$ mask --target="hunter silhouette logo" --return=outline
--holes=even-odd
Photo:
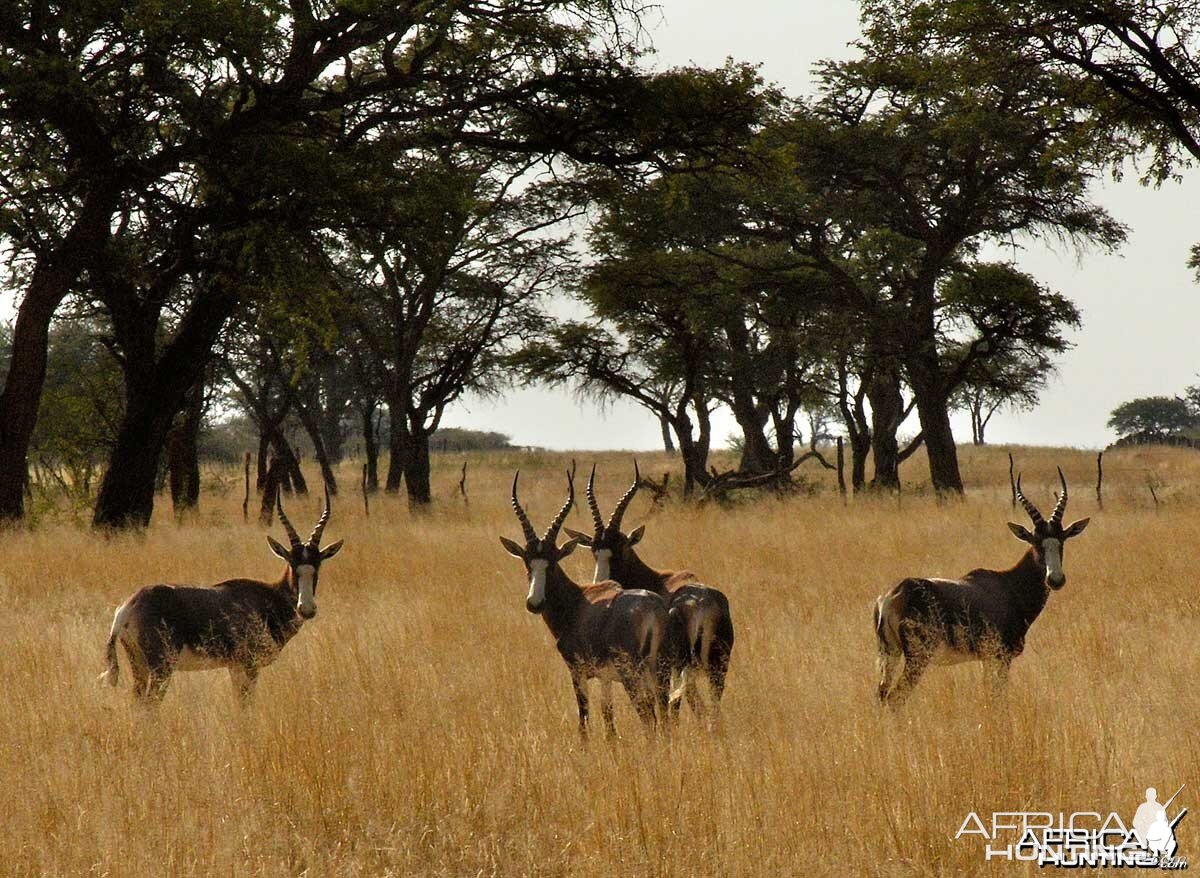
[[[1179,789],[1167,802],[1160,805],[1157,801],[1157,792],[1155,788],[1147,788],[1145,801],[1137,808],[1132,824],[1135,835],[1144,848],[1162,859],[1173,860],[1178,845],[1173,831],[1187,811],[1185,807],[1172,819],[1168,821],[1168,810],[1183,788],[1182,784]]]
[[[1187,859],[1177,856],[1179,845],[1175,831],[1188,810],[1180,807],[1172,817],[1170,811],[1186,785],[1182,785],[1167,801],[1160,804],[1156,788],[1149,787],[1129,824],[1116,812],[1084,811],[1054,814],[1049,812],[992,812],[989,820],[972,811],[964,819],[954,838],[978,836],[985,842],[984,859],[1034,862],[1043,867],[1066,868],[1102,867],[1117,868],[1154,868],[1168,870],[1182,870],[1188,867]]]

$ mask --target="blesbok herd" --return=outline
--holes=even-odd
[[[596,467],[587,479],[586,496],[594,527],[590,534],[562,527],[576,500],[573,473],[567,472],[567,499],[540,538],[518,498],[519,471],[513,478],[510,501],[525,542],[499,537],[506,551],[523,562],[528,580],[526,609],[542,618],[569,673],[577,703],[579,730],[587,735],[590,679],[601,681],[601,714],[608,734],[614,734],[613,684],[619,681],[646,727],[677,719],[681,701],[686,699],[697,715],[715,726],[732,656],[734,629],[728,597],[687,570],[660,570],[646,564],[635,550],[645,535],[645,525],[622,531],[623,519],[642,481],[635,461],[634,479],[605,522],[595,493]],[[286,565],[278,580],[233,579],[206,587],[158,584],[141,588],[116,609],[106,649],[107,668],[100,678],[116,686],[119,674],[118,643],[125,649],[137,699],[151,704],[162,699],[173,672],[228,668],[239,702],[249,698],[261,668],[274,661],[303,624],[314,617],[320,565],[340,551],[342,540],[321,549],[320,540],[332,512],[327,489],[323,512],[307,542],[300,539],[277,495],[275,505],[291,546],[285,547],[267,535],[268,546]],[[1009,522],[1010,531],[1029,546],[1019,561],[1007,570],[975,569],[959,579],[906,578],[875,601],[873,625],[879,656],[879,701],[892,707],[905,700],[930,665],[977,661],[987,664],[994,687],[1002,689],[1013,661],[1023,650],[1028,631],[1053,592],[1064,587],[1064,544],[1087,528],[1088,518],[1063,526],[1069,491],[1060,467],[1061,492],[1048,520],[1024,494],[1019,476],[1013,492],[1029,516],[1034,529]],[[580,584],[560,564],[581,544],[591,550],[596,565],[593,582]],[[559,546],[558,535],[564,529],[569,538]]]

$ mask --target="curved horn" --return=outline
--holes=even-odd
[[[537,538],[536,533],[527,515],[519,503],[517,496],[517,487],[519,476],[519,470],[517,470],[513,481],[511,497],[511,502],[516,515],[522,526],[525,538],[527,542],[536,542]]]
[[[1035,525],[1044,523],[1044,519],[1039,511],[1023,494],[1021,490],[1021,475],[1018,475],[1016,490],[1016,496],[1032,520]]]
[[[635,473],[635,478],[631,486],[618,502],[610,519],[608,525],[609,529],[619,529],[623,516],[639,487],[640,479],[640,473],[636,459],[634,459]]]
[[[318,521],[309,539],[309,544],[315,548],[319,548],[320,539],[323,531],[329,519],[331,510],[329,488],[327,482],[325,485],[325,498],[323,514]]]
[[[586,488],[586,493],[588,502],[592,515],[595,527],[595,536],[598,538],[602,536],[604,531],[604,522],[594,492],[594,481],[596,469],[596,464],[593,465]]]
[[[281,491],[277,488],[276,503],[280,522],[285,529],[289,538],[292,548],[295,549],[302,547],[302,542],[298,534],[285,514],[282,502]]]
[[[1062,519],[1066,507],[1068,494],[1066,481],[1061,467],[1058,467],[1062,491],[1050,520],[1051,523],[1061,525]]]
[[[568,470],[567,475],[569,490],[567,499],[558,514],[548,527],[543,538],[544,542],[553,545],[557,537],[558,531],[561,526],[564,522],[572,507],[574,502],[574,493],[573,476]]]

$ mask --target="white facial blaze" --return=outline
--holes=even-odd
[[[1047,572],[1047,580],[1058,583],[1065,579],[1062,571],[1062,542],[1057,539],[1045,539],[1042,544]]]
[[[314,593],[315,566],[303,563],[295,568],[298,590],[298,598],[297,609],[304,615],[310,616],[316,613],[316,605]]]
[[[611,578],[611,564],[612,550],[608,549],[598,549],[594,554],[596,563],[594,577],[594,582],[599,582],[607,580]]]
[[[545,600],[546,579],[548,566],[548,562],[544,559],[535,559],[530,562],[530,571],[531,577],[529,589],[527,596],[527,606],[534,608],[540,608]]]

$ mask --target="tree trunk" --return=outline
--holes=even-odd
[[[28,287],[19,307],[13,330],[12,349],[8,372],[0,398],[0,520],[15,520],[24,517],[24,487],[28,478],[27,454],[37,418],[46,372],[49,327],[55,311],[74,285],[83,267],[98,260],[109,232],[109,223],[115,204],[115,196],[110,186],[103,186],[85,199],[79,216],[61,244],[35,264]]]
[[[963,489],[956,448],[950,421],[948,401],[934,370],[926,363],[918,363],[909,367],[909,375],[914,393],[928,459],[932,485],[938,493],[952,492],[961,494]]]
[[[175,416],[184,406],[189,390],[200,382],[213,347],[221,330],[238,305],[237,296],[214,286],[199,295],[183,318],[174,337],[163,350],[161,356],[154,358],[154,344],[129,346],[123,362],[128,399],[126,409],[98,496],[93,518],[94,526],[102,528],[146,527],[152,516],[155,478],[168,431]],[[146,330],[125,326],[123,331],[137,338]],[[114,321],[125,319],[127,312],[110,308]],[[156,332],[158,327],[156,321],[147,324],[151,333]]]
[[[985,446],[985,432],[987,424],[991,417],[991,413],[985,416],[983,410],[985,403],[981,398],[972,398],[969,405],[972,425],[972,441],[975,446]]]
[[[707,469],[711,438],[711,425],[706,402],[698,396],[691,400],[699,421],[698,436],[693,436],[693,423],[686,410],[686,403],[677,407],[671,419],[672,428],[675,434],[684,468],[684,497],[690,496],[697,485],[704,486],[710,481]]]
[[[730,404],[730,408],[742,432],[743,439],[739,470],[751,474],[760,474],[775,471],[777,462],[776,455],[765,436],[766,416],[755,406],[751,395],[735,388]]]
[[[903,398],[900,391],[899,376],[895,369],[880,366],[875,371],[868,388],[867,397],[871,406],[872,425],[871,430],[874,473],[870,488],[877,490],[896,490],[900,488],[899,472],[899,452],[897,436],[903,412]]]
[[[267,485],[270,443],[268,434],[260,428],[256,462],[256,488],[259,492],[263,492]]]
[[[668,418],[660,415],[659,420],[664,450],[669,455],[675,455],[676,451],[676,447],[672,435],[670,422]]]
[[[165,387],[155,387],[129,394],[126,409],[100,490],[93,517],[95,527],[122,528],[148,526],[152,514],[155,486],[162,450],[180,401]]]
[[[431,504],[430,453],[430,438],[428,433],[421,431],[410,432],[404,473],[410,511],[426,511]]]
[[[859,433],[850,435],[851,455],[851,484],[854,492],[857,493],[865,489],[866,485],[865,471],[867,459],[871,452],[871,443],[869,435]]]
[[[708,465],[707,461],[711,447],[711,421],[708,406],[708,400],[697,395],[693,398],[692,402],[696,415],[698,426],[698,435],[694,450],[698,472],[698,480],[702,485],[708,483],[707,469]]]
[[[691,496],[704,471],[703,464],[699,461],[695,442],[691,434],[690,420],[685,427],[675,422],[674,427],[679,444],[680,453],[684,467],[684,479],[683,494],[685,498]]]
[[[321,405],[319,396],[316,414],[316,419],[327,459],[331,466],[335,466],[345,458],[344,449],[345,434],[343,428],[342,416],[348,407],[348,402],[344,400],[332,401],[327,399],[325,404]]]
[[[739,318],[726,324],[725,333],[729,343],[731,356],[731,366],[728,377],[731,393],[727,402],[742,432],[743,438],[739,471],[750,474],[760,474],[772,472],[777,468],[777,456],[766,438],[765,431],[769,415],[756,402],[755,376],[753,372],[754,362],[750,352],[753,346],[745,326]]]
[[[389,493],[398,493],[402,483],[408,451],[407,399],[389,399],[388,406],[390,424],[388,450],[389,454],[385,491]]]
[[[751,423],[740,423],[743,435],[742,453],[739,462],[739,471],[750,474],[762,474],[774,471],[777,467],[777,456],[767,440],[762,425]]]
[[[684,468],[684,481],[683,492],[685,497],[690,496],[698,483],[702,485],[706,482],[707,450],[703,442],[698,442],[693,435],[693,423],[684,410],[678,410],[670,420],[678,445],[680,455]]]
[[[276,427],[271,432],[271,445],[274,450],[273,458],[279,461],[279,469],[277,483],[285,493],[295,493],[299,495],[308,495],[307,483],[300,467],[299,459],[294,449],[280,428]]]
[[[186,510],[198,508],[200,485],[200,474],[198,448],[198,438],[202,420],[204,400],[204,388],[202,383],[190,390],[190,396],[181,419],[169,431],[167,442],[169,481],[174,512],[178,515]]]
[[[908,333],[914,342],[904,356],[904,365],[915,400],[927,454],[932,485],[937,493],[963,493],[963,487],[957,459],[957,451],[950,423],[949,406],[949,390],[942,372],[942,362],[937,346],[937,329],[935,317],[935,297],[936,276],[935,272],[926,272],[916,281],[909,311]]]
[[[297,416],[314,447],[314,453],[317,459],[324,483],[328,488],[331,495],[337,495],[337,485],[336,480],[317,417],[312,408],[301,401],[296,400],[294,406]]]
[[[366,471],[366,489],[370,494],[378,491],[378,442],[375,418],[377,406],[373,402],[369,405],[364,405],[360,410],[362,421],[362,426]]]

